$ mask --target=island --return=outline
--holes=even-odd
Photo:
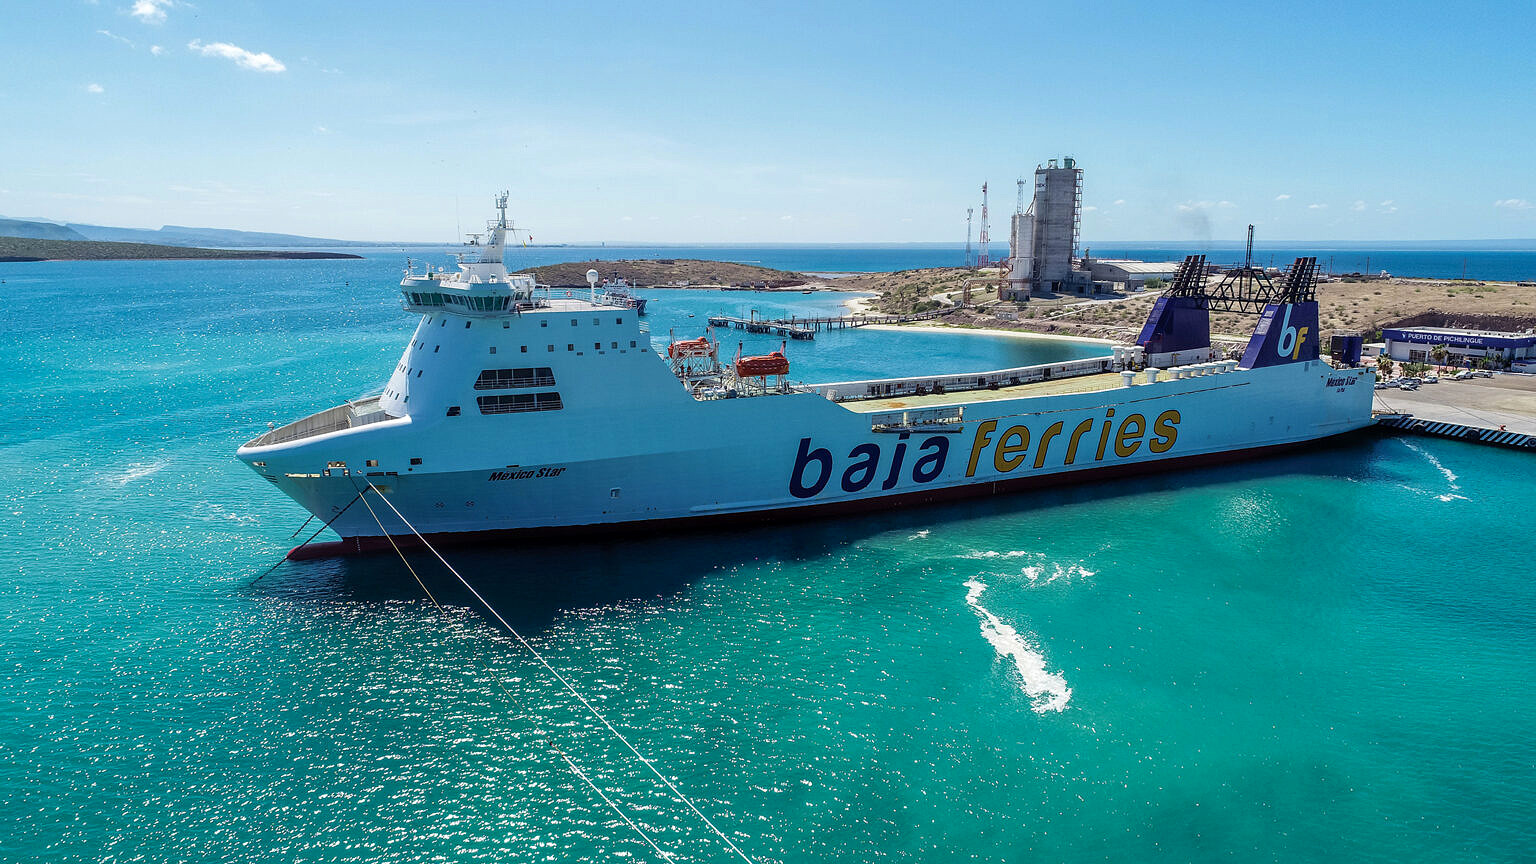
[[[48,239],[0,236],[0,262],[29,262],[59,260],[161,260],[194,259],[206,260],[277,259],[360,259],[359,255],[335,252],[264,250],[238,250],[175,246],[141,243]]]

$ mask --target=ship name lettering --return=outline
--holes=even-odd
[[[847,493],[857,493],[866,490],[879,478],[881,491],[893,489],[903,480],[909,458],[910,433],[900,433],[885,472],[880,470],[884,460],[881,446],[873,442],[862,442],[848,452],[846,466],[840,473],[832,452],[824,447],[814,447],[812,439],[807,437],[800,440],[789,482],[790,494],[797,498],[809,498],[820,494],[835,477],[838,481],[836,487]],[[924,439],[910,456],[910,480],[914,483],[929,483],[941,475],[947,458],[949,442],[946,436],[936,435]]]
[[[1173,409],[1162,412],[1149,424],[1146,417],[1139,413],[1128,414],[1115,423],[1115,408],[1107,408],[1100,422],[1096,441],[1091,444],[1094,462],[1102,462],[1112,449],[1115,457],[1129,458],[1137,454],[1145,443],[1148,453],[1159,454],[1167,452],[1176,443],[1181,414]],[[987,420],[977,424],[964,476],[974,478],[988,447],[992,448],[991,467],[999,474],[1010,473],[1027,462],[1033,436],[1029,427],[1023,424],[1010,425],[999,434],[998,420]],[[1061,466],[1072,466],[1077,460],[1084,437],[1092,437],[1096,419],[1091,417],[1079,422],[1065,438],[1065,449],[1053,451],[1053,443],[1062,438],[1066,428],[1063,421],[1052,422],[1039,436],[1034,448],[1033,468],[1043,468],[1056,453],[1061,453]]]
[[[557,477],[567,469],[563,466],[547,466],[536,468],[524,468],[494,471],[488,476],[488,481],[516,480],[550,478]]]

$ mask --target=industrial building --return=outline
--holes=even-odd
[[[1472,361],[1486,357],[1502,365],[1509,365],[1522,370],[1536,363],[1536,332],[1517,333],[1437,327],[1384,328],[1385,354],[1395,361],[1436,363],[1432,352],[1435,346],[1444,346],[1447,352],[1446,365],[1467,366]]]
[[[1147,262],[1125,259],[1098,259],[1085,257],[1080,264],[1090,273],[1092,282],[1098,285],[1122,285],[1127,291],[1141,291],[1149,280],[1160,279],[1167,282],[1172,280],[1179,267],[1178,262]]]
[[[1023,179],[1019,181],[1018,200],[1012,219],[1006,286],[1001,293],[1002,301],[1027,302],[1031,295],[1087,294],[1117,290],[1140,291],[1150,279],[1172,280],[1179,263],[1151,263],[1122,259],[1074,259],[1079,239],[1082,208],[1082,170],[1073,158],[1052,159],[1035,170],[1033,194],[1026,207]]]
[[[1027,302],[1031,293],[1092,293],[1093,279],[1090,273],[1074,266],[1074,254],[1080,230],[1082,187],[1082,171],[1071,157],[1054,159],[1036,169],[1033,196],[1028,208],[1024,207],[1021,180],[1019,200],[1012,221],[1007,283],[1001,299]]]

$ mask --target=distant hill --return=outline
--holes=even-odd
[[[24,238],[56,240],[85,240],[89,238],[66,226],[50,222],[34,221],[0,218],[0,236]]]
[[[369,243],[287,234],[167,225],[157,230],[124,228],[76,223],[68,223],[65,227],[77,233],[77,237],[56,239],[80,239],[101,241],[147,243],[177,246],[260,247],[282,246],[293,247],[340,247],[374,245]]]
[[[323,252],[218,249],[136,243],[61,240],[0,236],[0,262],[56,260],[102,260],[233,259],[356,259],[362,256],[343,253]]]
[[[597,269],[603,279],[622,278],[634,285],[647,287],[661,285],[759,285],[770,288],[781,288],[804,285],[812,280],[804,274],[736,263],[687,259],[587,261],[540,266],[529,270],[540,283],[561,288],[586,288],[586,270]]]

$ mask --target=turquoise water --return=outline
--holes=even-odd
[[[1235,466],[806,525],[622,542],[452,551],[449,558],[747,851],[761,861],[1523,861],[1536,846],[1536,729],[1528,688],[1536,673],[1536,591],[1529,577],[1529,456],[1446,441],[1363,437],[1303,454]],[[5,579],[0,639],[0,859],[22,861],[417,861],[656,860],[544,743],[552,739],[680,860],[727,861],[733,857],[428,561],[414,560],[449,612],[440,616],[398,561],[383,557],[290,563],[252,584],[290,545],[303,514],[232,458],[233,448],[264,427],[379,385],[412,326],[390,289],[400,262],[388,256],[357,262],[122,262],[4,265],[0,479]],[[936,334],[854,332],[789,346],[798,373],[826,379],[886,364],[1006,366],[1068,345]],[[664,294],[651,321],[658,332],[739,303],[836,304],[837,296]]]

